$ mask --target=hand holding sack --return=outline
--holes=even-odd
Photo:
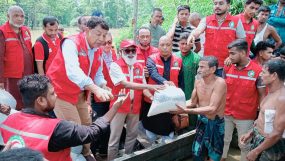
[[[181,89],[174,86],[168,86],[163,90],[158,91],[160,92],[155,92],[152,104],[151,105],[148,115],[147,114],[148,117],[153,116],[158,114],[177,110],[177,108],[176,104],[186,108],[186,100],[184,92]],[[175,124],[176,130],[182,129],[189,126],[189,118],[187,114],[177,114],[179,115],[174,115],[172,119],[174,124]]]

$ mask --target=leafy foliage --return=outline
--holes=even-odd
[[[74,25],[74,23],[80,15],[90,15],[96,10],[102,12],[106,20],[107,20],[111,27],[117,28],[126,26],[129,21],[132,11],[131,3],[130,0],[55,0],[0,0],[0,24],[3,24],[6,20],[7,9],[12,5],[18,5],[22,7],[25,12],[26,18],[26,25],[32,27],[37,27],[41,26],[42,19],[47,15],[51,15],[57,17],[62,25],[67,26]],[[73,22],[73,24],[70,23]]]
[[[133,0],[55,0],[0,0],[0,24],[3,24],[6,20],[6,14],[8,7],[15,4],[20,6],[24,9],[26,16],[26,24],[32,28],[41,26],[43,17],[50,15],[56,16],[62,25],[66,26],[75,25],[79,16],[82,15],[91,15],[95,11],[100,11],[103,13],[104,17],[112,28],[118,28],[125,27],[120,32],[118,37],[115,37],[115,41],[119,42],[123,39],[133,37],[133,30],[134,26],[131,25],[134,10],[133,4]],[[191,7],[191,12],[197,12],[204,16],[212,14],[213,10],[213,0],[138,0],[138,9],[137,28],[144,24],[149,23],[151,16],[152,8],[157,7],[162,8],[165,20],[162,26],[167,32],[169,29],[177,13],[176,9],[178,5],[187,4]],[[230,12],[234,15],[243,11],[243,0],[232,0]],[[265,6],[273,3],[277,3],[277,0],[264,0]]]

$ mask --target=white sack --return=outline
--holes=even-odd
[[[17,102],[16,101],[14,97],[8,92],[2,89],[0,89],[0,103],[11,107],[13,109],[17,108],[16,107]]]
[[[185,94],[181,89],[174,86],[170,86],[166,87],[166,89],[158,91],[160,92],[155,92],[153,101],[151,105],[150,109],[147,116],[149,117],[155,115],[162,113],[166,113],[170,111],[174,111],[178,109],[177,108],[176,104],[180,105],[181,107],[185,107],[186,109],[186,101]]]

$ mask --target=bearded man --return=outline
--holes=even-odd
[[[25,76],[33,73],[33,59],[32,50],[31,35],[29,29],[24,25],[25,17],[24,12],[22,8],[18,6],[11,6],[8,10],[7,15],[8,21],[0,27],[0,84],[0,88],[4,89],[10,93],[14,96],[17,102],[17,110],[21,110],[23,106],[22,99],[21,95],[17,86],[17,82]]]

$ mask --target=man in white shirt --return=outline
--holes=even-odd
[[[92,17],[88,20],[86,31],[69,37],[62,40],[61,46],[58,52],[48,70],[47,75],[50,79],[57,95],[54,111],[57,117],[66,120],[72,121],[79,124],[86,125],[91,125],[91,120],[89,110],[87,109],[91,107],[87,101],[89,98],[89,93],[92,92],[101,101],[107,101],[113,98],[111,92],[107,90],[106,83],[102,71],[102,55],[96,50],[105,43],[106,36],[108,32],[109,28],[106,22],[102,18],[96,17]],[[85,144],[82,152],[87,160],[95,160],[91,157],[90,144]]]
[[[120,97],[119,93],[122,89],[129,93],[129,96],[124,103],[118,110],[114,118],[111,122],[110,129],[111,127],[111,132],[108,147],[108,160],[113,160],[118,156],[119,144],[122,131],[124,125],[126,122],[126,132],[125,149],[125,153],[128,154],[132,152],[137,137],[138,131],[139,116],[141,105],[142,96],[149,97],[152,101],[153,95],[148,90],[152,90],[156,91],[164,87],[160,85],[147,85],[144,74],[144,68],[137,60],[136,45],[133,40],[123,40],[120,45],[120,50],[122,58],[110,64],[110,76],[112,81],[114,85],[112,92],[115,97]],[[117,100],[115,99],[110,102],[110,107],[112,107],[112,104]]]

